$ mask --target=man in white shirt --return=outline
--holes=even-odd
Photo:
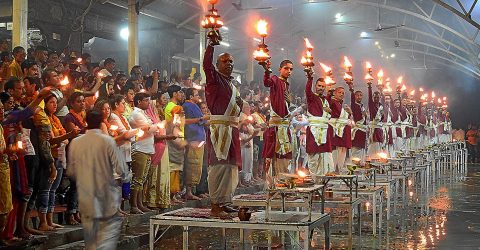
[[[143,205],[143,190],[148,174],[151,162],[151,157],[154,153],[154,134],[158,128],[146,114],[145,112],[148,108],[150,101],[150,97],[148,93],[139,92],[134,97],[134,103],[135,107],[130,116],[129,119],[130,126],[134,129],[144,130],[143,136],[138,136],[137,140],[132,147],[132,168],[133,176],[131,184],[130,213],[135,214],[141,214],[152,211]]]
[[[121,195],[121,191],[120,186],[125,177],[127,171],[125,162],[120,160],[121,154],[115,140],[111,137],[102,133],[100,127],[103,120],[102,114],[98,112],[89,112],[86,118],[88,131],[83,135],[72,140],[69,147],[68,167],[67,172],[68,176],[76,180],[78,193],[79,207],[82,212],[82,225],[84,229],[84,234],[85,246],[87,250],[94,249],[115,249],[119,238],[122,220],[117,213],[120,207]]]

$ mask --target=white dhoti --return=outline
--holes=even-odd
[[[237,186],[238,182],[238,168],[236,165],[226,164],[217,164],[215,165],[210,165],[208,168],[208,184],[209,194],[211,198],[211,203],[222,205],[231,203],[233,194]]]
[[[335,168],[333,159],[332,154],[331,152],[324,152],[326,153],[322,153],[308,154],[308,164],[309,170],[312,175],[324,175],[329,172],[334,172]]]
[[[395,149],[396,148],[394,144],[392,145],[393,144],[388,144],[387,147],[387,149],[389,157],[394,157],[396,156]]]
[[[241,175],[243,180],[249,183],[253,175],[252,173],[253,167],[253,145],[249,146],[251,147],[242,146],[241,148],[242,166]]]
[[[346,170],[345,167],[345,163],[347,151],[347,148],[345,147],[337,147],[336,149],[332,151],[332,155],[334,163],[335,168],[337,172],[341,172]]]

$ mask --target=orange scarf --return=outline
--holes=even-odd
[[[63,127],[59,119],[53,114],[48,116],[49,119],[51,124],[52,124],[52,128],[53,132],[56,137],[61,136],[65,134],[66,134],[66,130]]]
[[[69,112],[81,123],[84,128],[88,127],[87,126],[87,124],[85,120],[86,116],[85,112],[84,111],[79,113],[76,112],[72,109],[70,109]]]
[[[122,123],[126,130],[130,130],[130,128],[129,124],[123,115],[118,113],[114,112],[120,119]]]

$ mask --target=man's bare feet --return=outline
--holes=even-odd
[[[139,209],[143,212],[146,213],[148,212],[152,212],[152,210],[148,209],[149,208],[142,206],[144,205],[139,205],[138,208]]]
[[[50,226],[58,229],[59,228],[64,228],[64,226],[54,223],[52,223],[48,225]]]
[[[78,225],[80,224],[76,219],[75,221],[75,216],[72,214],[70,214],[67,220],[67,224],[70,225]]]
[[[74,214],[74,217],[77,222],[81,223],[81,217],[80,212],[79,214],[78,212]]]
[[[47,224],[40,224],[38,230],[46,232],[53,231],[57,230],[55,228],[50,226]]]
[[[132,207],[130,210],[130,214],[144,214],[140,209],[136,207]]]
[[[185,194],[185,199],[188,200],[200,200],[203,199],[199,197],[192,194],[187,194],[189,193]]]
[[[30,234],[37,235],[44,235],[44,232],[40,230],[35,229],[28,226],[26,228],[25,226],[25,230]]]
[[[207,194],[203,193],[203,194],[198,195],[199,197],[203,198],[207,198],[211,197]]]

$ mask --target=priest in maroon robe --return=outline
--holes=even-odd
[[[281,76],[272,75],[270,71],[270,62],[268,61],[265,67],[264,80],[264,86],[269,88],[270,100],[270,114],[269,127],[264,133],[264,141],[263,156],[266,160],[266,166],[273,165],[274,174],[287,173],[288,171],[288,167],[292,158],[292,137],[289,127],[291,115],[289,110],[292,105],[292,95],[289,88],[290,86],[288,80],[293,70],[293,63],[289,60],[285,60],[280,63],[279,72]]]
[[[230,54],[224,53],[219,55],[216,62],[217,70],[213,64],[213,60],[214,48],[211,42],[206,49],[203,63],[203,67],[206,77],[206,88],[205,93],[207,105],[211,113],[210,122],[210,138],[207,142],[209,162],[208,174],[209,192],[212,204],[211,211],[214,216],[224,216],[229,212],[234,212],[235,210],[229,206],[231,204],[232,196],[238,183],[238,172],[242,165],[241,158],[241,150],[239,141],[238,118],[242,109],[243,102],[238,91],[232,82],[233,58]]]
[[[370,130],[371,132],[369,140],[368,151],[368,155],[372,157],[381,151],[383,146],[384,139],[385,137],[383,129],[382,124],[384,113],[384,108],[380,101],[381,96],[379,91],[373,92],[371,84],[372,83],[368,83],[368,107],[370,119]]]
[[[331,116],[330,114],[331,110],[329,104],[324,95],[326,84],[323,78],[318,78],[313,87],[313,77],[311,73],[308,73],[305,91],[307,103],[307,113],[309,121],[309,125],[306,130],[306,151],[308,155],[308,162],[309,170],[312,175],[324,175],[335,170],[332,155],[332,146],[333,128],[328,123]]]
[[[352,84],[349,90],[350,90],[351,107],[354,124],[352,128],[352,141],[351,158],[358,158],[364,161],[366,147],[367,137],[367,129],[368,131],[367,122],[367,115],[366,110],[362,102],[363,97],[363,93],[360,91],[355,91]]]
[[[344,107],[343,102],[345,91],[343,87],[337,87],[333,93],[333,96],[328,98],[331,111],[332,109],[331,116],[330,125],[332,126],[334,135],[333,136],[332,144],[333,148],[332,154],[335,166],[337,172],[344,171],[345,164],[347,151],[352,147],[351,130],[351,119],[350,121],[351,110],[348,106]]]

